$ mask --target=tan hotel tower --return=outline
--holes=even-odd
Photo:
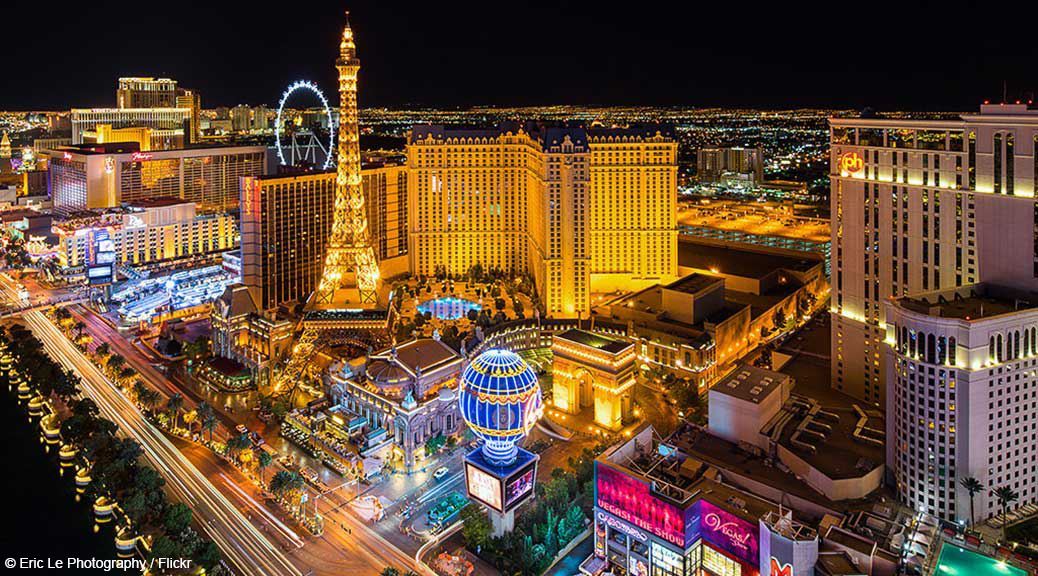
[[[676,197],[677,193],[677,142],[655,129],[600,130],[515,123],[491,129],[462,129],[440,126],[417,126],[412,132],[408,147],[411,265],[413,273],[431,275],[442,269],[451,274],[464,274],[474,265],[533,275],[547,313],[556,317],[587,316],[591,294],[619,289],[635,290],[675,279],[677,275]]]

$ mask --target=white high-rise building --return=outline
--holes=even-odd
[[[971,500],[959,481],[965,476],[979,479],[987,488],[974,497],[977,519],[992,515],[998,507],[989,490],[1008,485],[1021,496],[1015,505],[1035,501],[1036,455],[1036,326],[1038,322],[1038,217],[1035,207],[1038,166],[1038,112],[1025,105],[984,105],[979,113],[946,120],[831,119],[832,299],[832,387],[887,410],[887,461],[902,502],[945,519],[968,520]]]

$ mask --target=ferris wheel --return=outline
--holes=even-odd
[[[309,81],[301,80],[293,83],[285,90],[279,102],[275,126],[276,151],[281,165],[294,165],[301,161],[308,161],[317,164],[319,150],[324,156],[323,168],[327,169],[333,166],[333,160],[335,125],[331,110],[326,97],[316,84]],[[326,143],[322,142],[312,130],[306,129],[299,131],[292,131],[288,142],[283,142],[284,120],[283,116],[286,104],[293,93],[300,90],[311,92],[319,99],[327,122],[329,134]],[[286,160],[285,152],[287,147],[289,156]]]

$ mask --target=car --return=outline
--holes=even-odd
[[[448,466],[441,466],[434,471],[433,476],[435,480],[439,481],[445,478],[449,472]]]
[[[242,434],[246,434],[248,431],[247,427],[243,424],[238,424],[235,428],[238,432]]]

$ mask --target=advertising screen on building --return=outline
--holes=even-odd
[[[466,482],[469,496],[478,500],[493,509],[499,511],[503,511],[501,481],[497,478],[470,463],[466,463]]]
[[[662,500],[651,493],[649,485],[606,466],[596,463],[596,500],[598,506],[615,516],[674,544],[683,547],[693,539],[686,540],[686,514],[691,511],[683,511],[678,507]]]
[[[756,566],[759,561],[759,554],[758,531],[757,526],[724,510],[705,500],[700,500],[697,504],[700,516],[700,531],[703,539],[718,548],[746,563]]]
[[[516,506],[524,500],[526,496],[530,495],[533,491],[536,469],[535,462],[527,468],[512,476],[506,483],[505,488],[504,509],[508,510]]]

